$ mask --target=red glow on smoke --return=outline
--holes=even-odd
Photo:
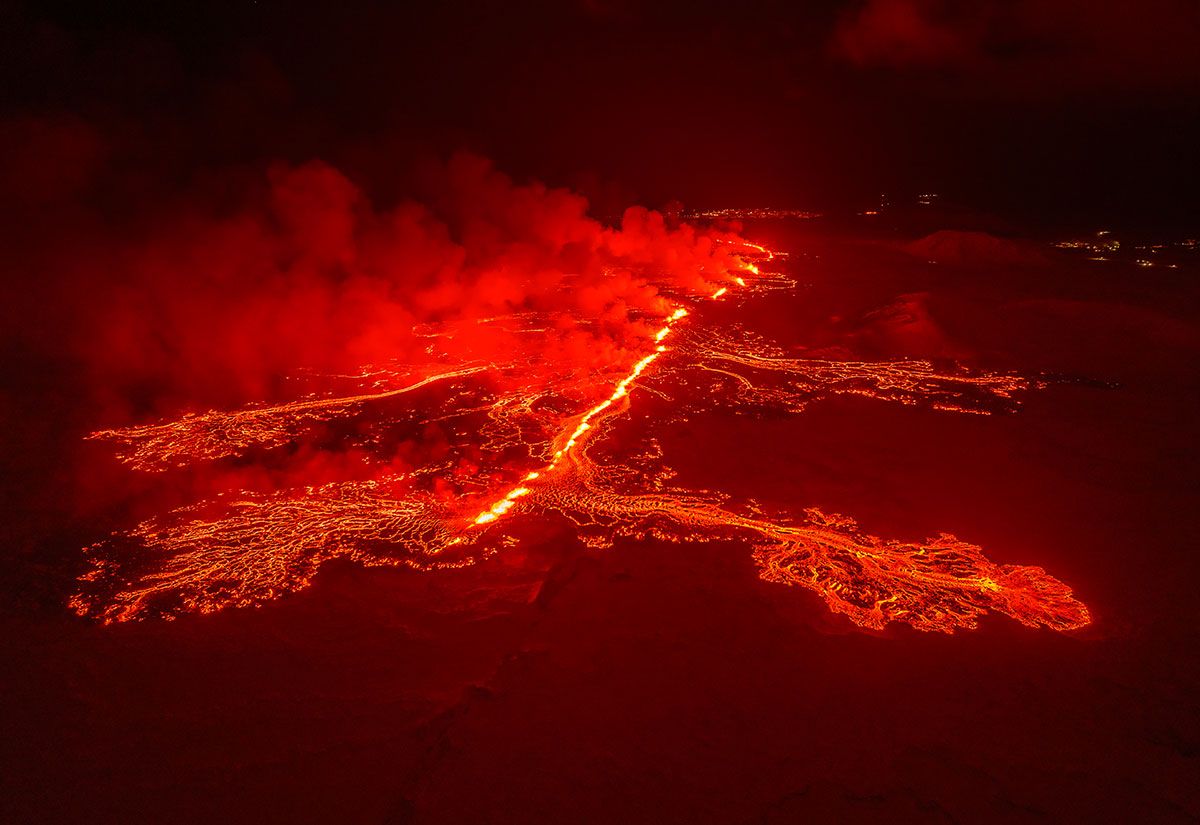
[[[91,567],[70,605],[80,614],[115,621],[261,604],[307,585],[325,561],[342,555],[368,565],[404,565],[425,569],[471,564],[520,542],[528,518],[566,519],[587,545],[601,549],[623,535],[680,542],[736,538],[750,547],[765,579],[815,590],[832,609],[869,628],[902,621],[924,631],[969,628],[988,610],[1065,631],[1088,623],[1088,613],[1066,586],[1038,568],[993,564],[975,547],[946,534],[917,545],[865,536],[850,519],[802,509],[769,515],[725,492],[678,488],[656,438],[684,416],[715,406],[795,412],[823,396],[849,394],[955,412],[985,413],[1013,404],[1030,383],[1018,376],[939,368],[925,361],[798,360],[708,311],[716,304],[745,303],[795,286],[774,269],[775,253],[728,232],[670,225],[657,213],[631,208],[614,229],[587,218],[584,200],[565,191],[514,184],[474,157],[451,162],[432,205],[405,204],[379,213],[339,174],[323,165],[275,172],[266,199],[246,212],[211,224],[184,222],[126,258],[147,293],[133,306],[104,316],[94,369],[117,386],[154,377],[161,405],[213,396],[211,382],[234,380],[238,395],[272,400],[227,405],[98,431],[131,469],[172,479],[205,468],[281,465],[309,456],[268,490],[225,484],[222,492],[155,516],[88,550]],[[644,392],[672,401],[669,415],[636,415],[636,427],[626,429]],[[163,348],[140,361],[132,356],[155,339]],[[310,457],[328,453],[345,459],[322,465]]]

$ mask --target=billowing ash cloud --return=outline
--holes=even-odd
[[[30,121],[10,130],[7,177],[19,179],[28,231],[13,240],[27,276],[11,308],[11,325],[29,345],[66,353],[83,365],[102,418],[117,420],[175,411],[185,404],[229,405],[275,397],[288,391],[280,382],[300,369],[343,372],[367,364],[494,358],[496,353],[517,353],[549,369],[582,371],[627,360],[624,352],[644,349],[668,303],[663,293],[707,293],[730,277],[731,250],[715,236],[669,225],[655,212],[631,207],[614,228],[589,217],[587,200],[566,190],[516,183],[479,157],[460,153],[426,177],[427,197],[379,209],[340,171],[320,161],[215,176],[196,192],[164,206],[156,200],[123,215],[81,208],[97,179],[115,174],[102,163],[103,145],[83,123]]]
[[[11,196],[0,208],[9,262],[0,328],[9,354],[20,354],[10,374],[55,370],[39,383],[56,385],[54,416],[71,418],[56,443],[64,466],[84,462],[40,497],[73,499],[86,513],[150,486],[175,502],[227,488],[269,489],[366,476],[436,460],[452,436],[437,422],[363,453],[362,436],[331,451],[319,431],[263,464],[206,464],[165,484],[119,473],[105,451],[82,444],[88,430],[152,423],[193,413],[291,401],[304,397],[404,387],[429,375],[487,364],[471,380],[501,394],[525,386],[568,388],[582,406],[611,391],[610,378],[653,349],[662,320],[683,297],[714,292],[741,266],[731,236],[671,224],[656,212],[630,207],[614,226],[589,217],[587,200],[567,190],[513,181],[479,156],[463,153],[424,171],[415,196],[381,208],[341,171],[321,161],[208,171],[179,183],[148,180],[142,168],[122,162],[103,131],[78,118],[25,118],[0,128],[0,173]],[[467,455],[456,472],[469,477],[478,459]],[[33,462],[50,447],[27,449]]]

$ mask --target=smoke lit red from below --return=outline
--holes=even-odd
[[[588,547],[601,549],[623,536],[682,542],[732,540],[746,545],[765,580],[814,590],[832,610],[870,629],[901,621],[921,630],[972,629],[986,612],[1004,613],[1027,625],[1069,630],[1089,623],[1088,611],[1064,584],[1039,568],[992,563],[978,547],[945,534],[917,543],[867,536],[852,520],[803,506],[772,510],[730,492],[678,486],[661,440],[683,421],[714,409],[796,415],[811,403],[840,394],[978,415],[1014,408],[1031,383],[1020,377],[948,368],[917,360],[873,362],[794,358],[748,329],[755,305],[796,287],[777,268],[778,255],[731,232],[671,226],[657,213],[631,209],[615,229],[589,219],[583,199],[562,191],[514,184],[477,159],[464,157],[449,164],[440,197],[376,214],[346,180],[323,166],[277,173],[266,210],[201,230],[181,248],[220,245],[215,273],[252,279],[242,305],[213,303],[233,317],[225,327],[163,299],[163,308],[184,321],[169,337],[173,354],[206,381],[236,370],[239,354],[253,353],[238,375],[239,388],[273,399],[190,412],[96,431],[91,438],[112,444],[131,472],[156,474],[167,485],[197,472],[224,480],[210,495],[151,517],[86,550],[90,566],[70,604],[77,613],[110,622],[264,604],[307,585],[325,561],[343,556],[371,566],[402,565],[428,570],[472,564],[534,537],[529,525],[546,518],[568,524]],[[279,337],[298,341],[291,383],[280,383]],[[187,394],[188,381],[172,385],[169,372],[184,366],[165,358],[163,380],[175,399]],[[180,250],[174,237],[153,266],[167,265]],[[136,325],[121,332],[133,347],[147,330]],[[207,352],[190,336],[208,322]],[[271,483],[239,484],[247,478],[270,477]]]

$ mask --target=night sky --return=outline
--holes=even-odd
[[[1200,176],[1193,148],[1200,139],[1200,11],[1190,0],[1150,0],[1136,5],[1065,0],[960,4],[917,0],[854,2],[639,3],[319,4],[261,2],[235,3],[5,4],[3,108],[10,116],[79,117],[95,134],[108,164],[135,164],[161,184],[185,179],[208,166],[268,159],[327,159],[385,197],[404,191],[411,158],[467,147],[492,158],[510,173],[583,188],[601,205],[621,206],[635,198],[651,205],[833,207],[933,191],[979,210],[1074,225],[1183,223],[1196,213]]]

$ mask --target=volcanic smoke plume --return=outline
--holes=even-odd
[[[688,417],[715,408],[754,414],[797,414],[819,399],[847,394],[959,413],[985,414],[1015,407],[1029,380],[912,360],[874,362],[794,358],[733,318],[732,309],[795,286],[776,267],[778,255],[729,231],[670,225],[661,214],[634,207],[612,228],[588,217],[586,200],[567,191],[514,183],[477,156],[459,155],[435,175],[427,201],[377,211],[348,179],[324,164],[276,168],[234,209],[208,215],[185,211],[148,224],[136,241],[99,248],[88,264],[120,273],[121,288],[94,296],[75,340],[109,425],[90,438],[110,445],[129,470],[191,494],[191,501],[132,521],[128,529],[86,549],[90,566],[70,604],[77,613],[109,622],[261,604],[307,585],[325,561],[344,556],[366,565],[405,565],[425,570],[470,564],[532,538],[538,521],[566,522],[589,547],[604,548],[623,535],[673,541],[737,540],[749,547],[764,579],[814,590],[834,610],[871,629],[899,620],[924,631],[969,628],[988,610],[1066,631],[1090,620],[1067,586],[1038,568],[992,563],[976,546],[944,534],[919,543],[867,536],[851,519],[808,508],[773,510],[725,491],[678,487],[660,438]]]

